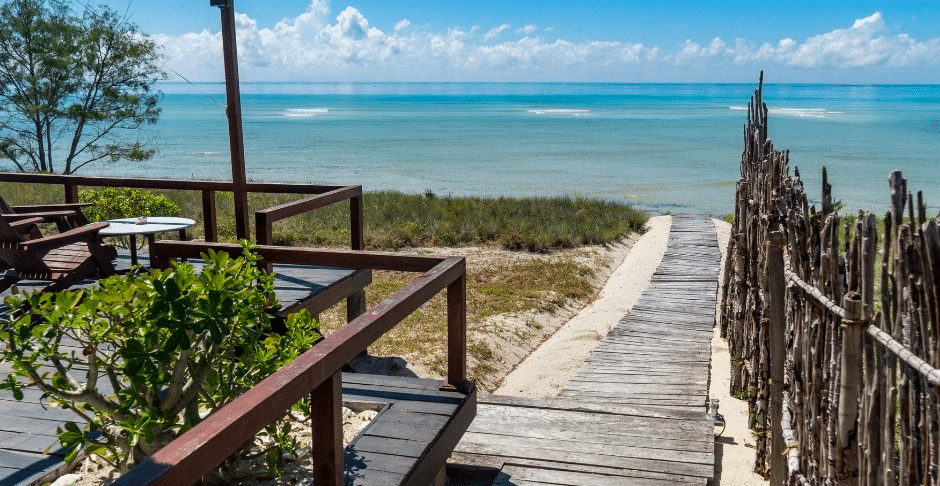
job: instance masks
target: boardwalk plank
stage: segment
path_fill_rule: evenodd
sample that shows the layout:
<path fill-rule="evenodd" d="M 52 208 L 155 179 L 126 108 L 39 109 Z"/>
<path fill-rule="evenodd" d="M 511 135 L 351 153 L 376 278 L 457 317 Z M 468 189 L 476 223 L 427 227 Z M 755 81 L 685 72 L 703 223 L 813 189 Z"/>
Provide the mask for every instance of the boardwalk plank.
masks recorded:
<path fill-rule="evenodd" d="M 714 474 L 714 427 L 705 417 L 712 334 L 717 294 L 717 273 L 720 256 L 712 222 L 706 218 L 675 216 L 664 256 L 649 285 L 628 314 L 618 321 L 554 399 L 529 399 L 489 396 L 480 396 L 477 418 L 455 452 L 455 459 L 502 469 L 493 486 L 623 485 L 706 484 Z"/>

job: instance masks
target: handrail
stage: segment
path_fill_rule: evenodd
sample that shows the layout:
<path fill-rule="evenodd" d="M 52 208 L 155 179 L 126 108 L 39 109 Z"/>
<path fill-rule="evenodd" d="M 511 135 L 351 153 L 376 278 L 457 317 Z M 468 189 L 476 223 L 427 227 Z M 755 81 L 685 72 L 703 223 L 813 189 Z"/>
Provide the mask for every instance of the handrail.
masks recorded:
<path fill-rule="evenodd" d="M 264 427 L 281 416 L 295 403 L 308 394 L 318 406 L 319 417 L 313 421 L 314 480 L 317 485 L 338 486 L 343 482 L 342 453 L 338 435 L 342 433 L 340 403 L 342 366 L 445 288 L 448 296 L 448 377 L 445 386 L 469 393 L 474 385 L 466 379 L 466 263 L 463 257 L 408 256 L 382 252 L 334 251 L 268 246 L 258 246 L 254 250 L 269 262 L 422 272 L 418 277 L 365 313 L 337 330 L 292 362 L 201 422 L 113 483 L 117 486 L 144 485 L 178 486 L 191 483 L 210 472 Z M 152 248 L 154 266 L 167 266 L 170 258 L 195 255 L 210 249 L 239 253 L 240 245 L 193 242 L 157 241 Z"/>
<path fill-rule="evenodd" d="M 845 310 L 826 296 L 816 287 L 804 281 L 800 277 L 790 270 L 785 270 L 785 275 L 788 280 L 793 283 L 807 295 L 815 299 L 820 304 L 836 316 L 840 318 L 845 318 Z"/>
<path fill-rule="evenodd" d="M 358 250 L 364 250 L 362 202 L 362 191 L 361 186 L 325 187 L 329 190 L 325 192 L 299 200 L 285 203 L 255 212 L 256 230 L 256 241 L 262 245 L 273 245 L 273 223 L 284 219 L 348 200 L 351 206 L 350 217 L 351 249 Z"/>
<path fill-rule="evenodd" d="M 218 241 L 217 217 L 215 207 L 215 193 L 221 191 L 233 191 L 235 187 L 231 181 L 131 178 L 120 178 L 112 177 L 0 172 L 0 182 L 7 182 L 63 185 L 65 203 L 78 203 L 78 186 L 97 187 L 122 187 L 144 189 L 197 191 L 202 193 L 202 208 L 205 240 Z M 256 213 L 258 243 L 271 244 L 273 237 L 271 224 L 281 219 L 350 199 L 350 225 L 352 249 L 364 249 L 363 229 L 362 186 L 348 185 L 328 185 L 289 183 L 251 182 L 245 185 L 248 193 L 276 193 L 313 195 L 311 197 L 261 210 Z"/>
<path fill-rule="evenodd" d="M 866 333 L 872 337 L 875 341 L 892 353 L 912 369 L 918 372 L 931 386 L 940 387 L 940 369 L 935 368 L 919 357 L 902 343 L 896 340 L 889 334 L 870 322 L 864 322 Z M 807 295 L 813 298 L 840 319 L 845 319 L 845 310 L 823 295 L 819 289 L 805 282 L 788 269 L 785 273 L 787 279 L 791 281 Z"/>

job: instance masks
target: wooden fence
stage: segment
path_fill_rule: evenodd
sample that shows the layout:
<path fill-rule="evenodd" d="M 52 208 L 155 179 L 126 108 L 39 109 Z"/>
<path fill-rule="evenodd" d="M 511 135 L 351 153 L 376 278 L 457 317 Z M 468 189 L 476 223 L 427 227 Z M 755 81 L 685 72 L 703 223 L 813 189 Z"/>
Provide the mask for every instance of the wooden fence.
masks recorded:
<path fill-rule="evenodd" d="M 810 205 L 797 169 L 791 177 L 788 152 L 775 151 L 768 137 L 768 111 L 759 86 L 750 102 L 731 238 L 727 256 L 719 324 L 730 345 L 732 365 L 731 394 L 749 400 L 751 428 L 757 432 L 757 471 L 770 476 L 772 484 L 940 485 L 940 300 L 940 233 L 937 218 L 928 218 L 921 193 L 914 199 L 899 171 L 889 175 L 890 209 L 881 220 L 864 211 L 851 218 L 839 216 L 824 168 L 820 206 Z"/>

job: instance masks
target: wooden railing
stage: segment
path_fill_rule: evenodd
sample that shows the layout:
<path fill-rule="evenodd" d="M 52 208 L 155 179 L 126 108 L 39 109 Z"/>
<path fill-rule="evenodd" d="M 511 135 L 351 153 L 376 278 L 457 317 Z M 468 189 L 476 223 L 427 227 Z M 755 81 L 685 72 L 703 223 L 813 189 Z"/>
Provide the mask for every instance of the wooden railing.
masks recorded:
<path fill-rule="evenodd" d="M 289 217 L 348 200 L 350 204 L 350 249 L 360 250 L 364 248 L 363 229 L 362 191 L 361 186 L 344 186 L 253 182 L 246 184 L 248 193 L 275 193 L 309 195 L 309 197 L 283 204 L 256 212 L 256 239 L 259 244 L 273 244 L 273 223 Z M 202 217 L 206 241 L 218 242 L 218 228 L 216 206 L 216 193 L 220 191 L 234 191 L 234 183 L 225 181 L 122 178 L 45 174 L 16 173 L 0 173 L 0 182 L 62 185 L 64 202 L 73 203 L 78 201 L 78 187 L 119 187 L 164 190 L 197 191 L 202 194 Z M 239 236 L 247 239 L 248 234 Z"/>
<path fill-rule="evenodd" d="M 294 403 L 309 395 L 311 400 L 313 439 L 312 452 L 314 480 L 317 485 L 338 486 L 343 484 L 342 414 L 341 407 L 341 368 L 368 346 L 437 294 L 446 289 L 448 329 L 448 375 L 444 387 L 469 393 L 474 389 L 466 374 L 466 265 L 463 257 L 411 256 L 387 253 L 354 251 L 331 251 L 259 245 L 255 250 L 268 262 L 327 266 L 360 269 L 378 269 L 419 273 L 414 280 L 363 314 L 332 333 L 310 350 L 201 422 L 113 483 L 117 485 L 155 485 L 178 486 L 191 484 L 214 469 L 267 425 L 282 416 Z M 240 253 L 240 245 L 193 242 L 157 241 L 152 251 L 154 266 L 167 266 L 170 259 L 195 257 L 209 249 Z"/>
<path fill-rule="evenodd" d="M 771 484 L 940 484 L 940 299 L 940 234 L 936 219 L 927 218 L 922 196 L 918 194 L 916 206 L 899 171 L 890 175 L 891 205 L 883 220 L 880 257 L 875 215 L 861 211 L 855 218 L 840 218 L 833 203 L 832 190 L 823 169 L 821 207 L 810 206 L 798 173 L 790 177 L 788 152 L 775 151 L 767 133 L 767 110 L 758 87 L 751 101 L 731 238 L 729 246 L 720 316 L 721 329 L 728 339 L 732 362 L 731 393 L 745 395 L 750 405 L 751 426 L 757 433 L 757 470 L 770 476 Z"/>

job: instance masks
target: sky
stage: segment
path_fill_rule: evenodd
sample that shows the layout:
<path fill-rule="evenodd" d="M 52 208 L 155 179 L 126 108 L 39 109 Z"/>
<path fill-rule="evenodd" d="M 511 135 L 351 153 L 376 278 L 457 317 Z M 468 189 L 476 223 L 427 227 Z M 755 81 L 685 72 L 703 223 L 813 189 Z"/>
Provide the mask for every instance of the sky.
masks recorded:
<path fill-rule="evenodd" d="M 940 84 L 940 2 L 848 2 L 833 6 L 824 1 L 752 2 L 735 1 L 640 3 L 618 0 L 503 1 L 333 0 L 234 0 L 241 81 L 341 81 L 345 82 L 422 81 L 680 82 L 753 83 L 762 69 L 768 82 L 859 84 Z M 163 47 L 170 80 L 222 81 L 221 60 L 220 12 L 206 0 L 105 0 Z"/>

